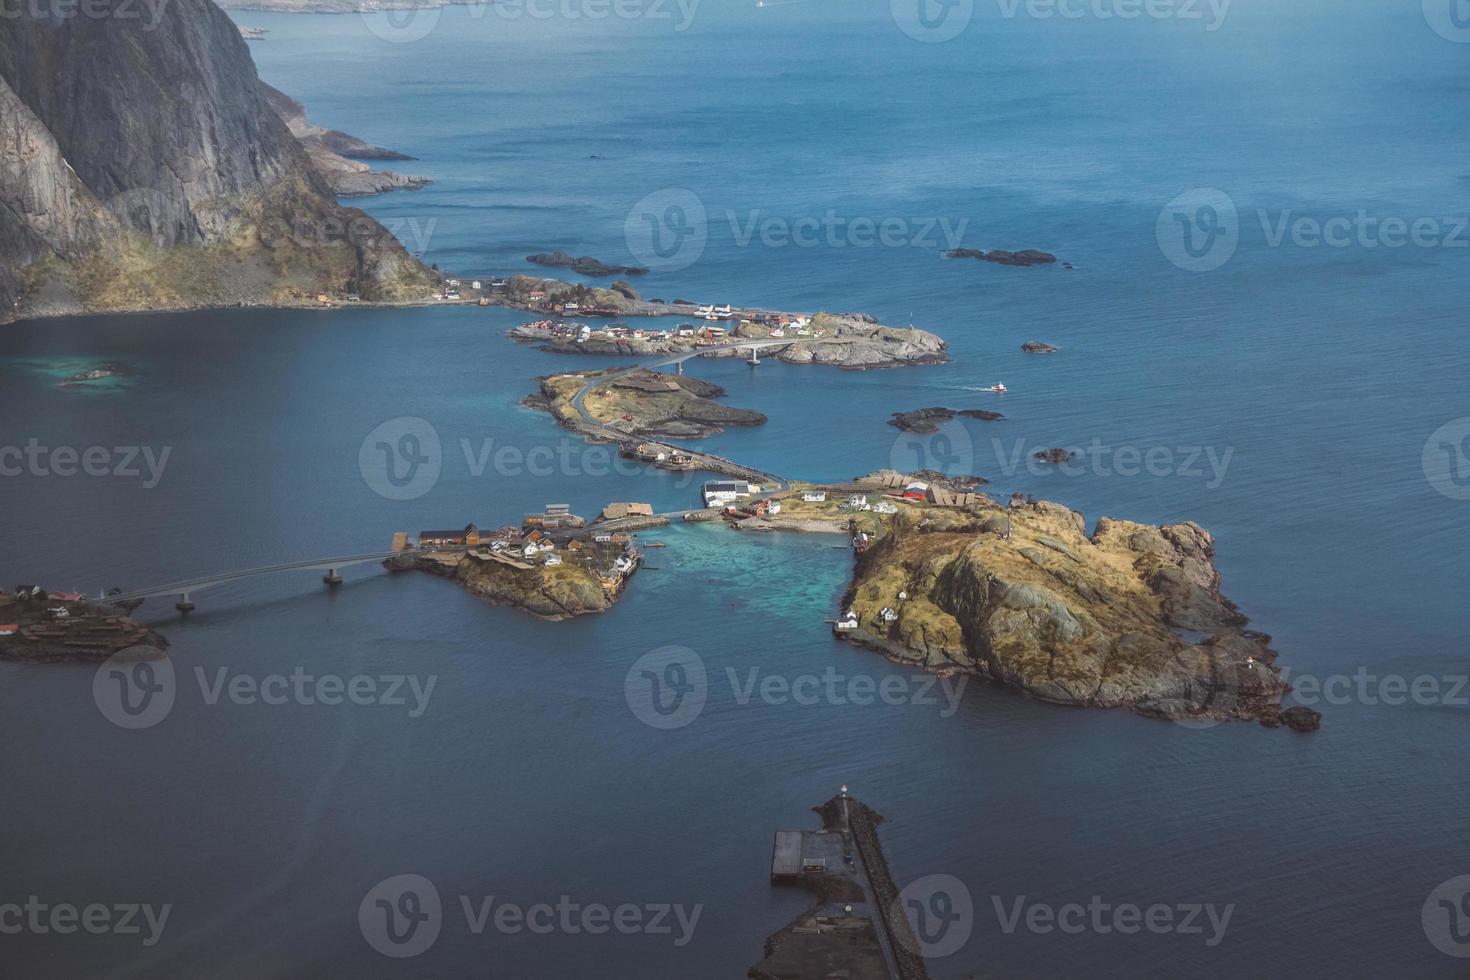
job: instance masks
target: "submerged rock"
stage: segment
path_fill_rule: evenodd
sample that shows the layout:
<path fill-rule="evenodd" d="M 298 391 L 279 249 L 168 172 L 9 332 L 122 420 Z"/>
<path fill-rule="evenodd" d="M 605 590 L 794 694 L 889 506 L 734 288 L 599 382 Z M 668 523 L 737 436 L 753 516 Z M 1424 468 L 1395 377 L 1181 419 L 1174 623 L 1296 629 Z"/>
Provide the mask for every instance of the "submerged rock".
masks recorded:
<path fill-rule="evenodd" d="M 1059 348 L 1053 345 L 1043 342 L 1033 340 L 1025 342 L 1022 347 L 1023 352 L 1032 353 L 1049 353 L 1056 352 Z"/>
<path fill-rule="evenodd" d="M 1076 454 L 1070 450 L 1057 447 L 1034 452 L 1033 457 L 1039 461 L 1057 464 L 1068 462 Z"/>

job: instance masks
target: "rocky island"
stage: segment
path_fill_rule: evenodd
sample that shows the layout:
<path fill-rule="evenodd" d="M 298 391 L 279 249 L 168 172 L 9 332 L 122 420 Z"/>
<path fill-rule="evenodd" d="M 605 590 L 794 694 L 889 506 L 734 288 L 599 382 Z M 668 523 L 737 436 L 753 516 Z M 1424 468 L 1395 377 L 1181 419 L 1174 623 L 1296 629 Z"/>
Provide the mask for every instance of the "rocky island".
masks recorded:
<path fill-rule="evenodd" d="M 872 543 L 860 551 L 838 634 L 895 659 L 936 671 L 978 674 L 1057 704 L 1128 708 L 1147 716 L 1208 722 L 1245 718 L 1307 730 L 1317 726 L 1317 714 L 1306 708 L 1281 709 L 1281 699 L 1291 688 L 1282 678 L 1267 636 L 1246 629 L 1247 619 L 1221 592 L 1212 536 L 1192 522 L 1157 527 L 1102 517 L 1089 536 L 1082 515 L 1055 503 L 1016 500 L 1007 508 L 980 494 L 968 507 L 941 507 L 929 502 L 905 501 L 872 532 Z"/>
<path fill-rule="evenodd" d="M 987 252 L 979 249 L 963 248 L 953 248 L 945 254 L 950 258 L 970 258 L 1002 265 L 1025 267 L 1052 264 L 1056 263 L 1058 257 L 1051 253 L 1033 249 L 1011 251 L 998 249 Z"/>
<path fill-rule="evenodd" d="M 933 407 L 901 412 L 895 412 L 888 424 L 905 431 L 921 434 L 930 434 L 938 431 L 940 426 L 958 417 L 974 418 L 985 421 L 996 421 L 1004 418 L 1003 414 L 993 411 L 976 409 L 958 410 L 940 407 Z"/>
<path fill-rule="evenodd" d="M 564 251 L 558 250 L 553 252 L 530 255 L 526 260 L 531 263 L 550 267 L 566 268 L 578 274 L 594 278 L 601 278 L 622 275 L 636 276 L 645 275 L 649 270 L 643 267 L 610 265 L 590 256 L 575 257 Z M 636 294 L 631 298 L 637 299 Z"/>
<path fill-rule="evenodd" d="M 50 593 L 36 587 L 21 587 L 13 593 L 0 593 L 0 660 L 32 662 L 102 661 L 123 650 L 137 648 L 140 656 L 161 655 L 168 642 L 152 629 L 131 619 L 131 608 L 89 600 L 73 593 Z"/>
<path fill-rule="evenodd" d="M 391 571 L 423 571 L 457 581 L 468 592 L 493 603 L 514 606 L 546 620 L 557 620 L 605 611 L 613 605 L 642 561 L 641 553 L 627 532 L 600 530 L 597 525 L 555 531 L 538 521 L 537 526 L 507 527 L 481 535 L 473 524 L 464 530 L 472 544 L 438 550 L 427 544 L 423 550 L 407 551 L 384 562 Z"/>
<path fill-rule="evenodd" d="M 1023 343 L 1021 348 L 1023 352 L 1044 354 L 1057 352 L 1059 348 L 1053 345 L 1043 342 L 1033 340 Z"/>
<path fill-rule="evenodd" d="M 610 431 L 626 437 L 705 438 L 731 426 L 755 426 L 764 424 L 768 418 L 759 412 L 725 406 L 713 400 L 725 394 L 720 386 L 689 376 L 663 374 L 639 369 L 631 371 L 557 375 L 539 379 L 540 395 L 527 400 L 528 406 L 549 412 L 564 425 L 597 436 L 606 436 Z M 586 387 L 587 391 L 579 407 L 573 398 Z M 610 377 L 605 383 L 588 388 L 588 382 Z"/>
<path fill-rule="evenodd" d="M 544 320 L 517 326 L 506 332 L 514 339 L 533 342 L 549 352 L 646 357 L 701 351 L 709 357 L 749 357 L 749 348 L 741 349 L 736 343 L 741 340 L 790 341 L 762 349 L 759 356 L 793 364 L 817 364 L 855 370 L 941 363 L 948 359 L 947 345 L 940 337 L 923 329 L 886 327 L 868 315 L 819 313 L 809 316 L 744 311 L 728 315 L 736 321 L 733 328 L 708 322 L 683 324 L 673 329 L 644 329 L 617 323 L 596 326 L 573 320 Z"/>

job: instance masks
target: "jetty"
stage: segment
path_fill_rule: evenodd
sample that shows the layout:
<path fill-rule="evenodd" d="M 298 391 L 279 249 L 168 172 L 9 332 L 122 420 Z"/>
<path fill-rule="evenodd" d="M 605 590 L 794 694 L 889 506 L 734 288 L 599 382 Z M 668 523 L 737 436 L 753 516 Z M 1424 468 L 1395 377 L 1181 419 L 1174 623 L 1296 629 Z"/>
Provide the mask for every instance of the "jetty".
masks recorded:
<path fill-rule="evenodd" d="M 838 795 L 814 809 L 823 822 L 820 830 L 777 830 L 773 842 L 771 872 L 772 885 L 796 885 L 816 893 L 816 902 L 784 928 L 766 939 L 764 958 L 747 972 L 752 980 L 787 980 L 798 977 L 843 977 L 849 980 L 929 980 L 919 945 L 899 902 L 899 897 L 875 830 L 883 817 L 850 795 L 844 785 Z"/>

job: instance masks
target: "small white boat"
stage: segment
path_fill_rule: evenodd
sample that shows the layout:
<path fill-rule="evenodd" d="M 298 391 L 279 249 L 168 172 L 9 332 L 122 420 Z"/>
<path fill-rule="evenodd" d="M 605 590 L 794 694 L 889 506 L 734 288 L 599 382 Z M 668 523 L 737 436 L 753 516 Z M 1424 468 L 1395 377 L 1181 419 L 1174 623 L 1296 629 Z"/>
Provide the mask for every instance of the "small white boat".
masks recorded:
<path fill-rule="evenodd" d="M 1002 383 L 998 383 L 984 390 L 996 393 L 1004 393 L 1008 391 L 1007 387 Z"/>

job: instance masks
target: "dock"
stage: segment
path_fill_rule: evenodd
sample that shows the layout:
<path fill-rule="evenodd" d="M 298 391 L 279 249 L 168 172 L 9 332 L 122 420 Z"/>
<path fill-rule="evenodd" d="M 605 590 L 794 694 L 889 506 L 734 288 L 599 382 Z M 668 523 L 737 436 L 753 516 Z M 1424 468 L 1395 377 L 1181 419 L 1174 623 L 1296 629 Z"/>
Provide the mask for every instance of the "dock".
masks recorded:
<path fill-rule="evenodd" d="M 929 980 L 919 944 L 898 901 L 898 891 L 892 879 L 875 830 L 883 817 L 846 793 L 846 788 L 815 811 L 823 818 L 820 830 L 778 830 L 774 834 L 770 875 L 773 885 L 797 885 L 816 894 L 816 903 L 766 941 L 764 958 L 750 969 L 747 976 L 759 980 L 841 976 L 850 980 Z"/>

